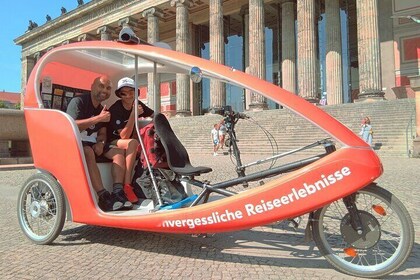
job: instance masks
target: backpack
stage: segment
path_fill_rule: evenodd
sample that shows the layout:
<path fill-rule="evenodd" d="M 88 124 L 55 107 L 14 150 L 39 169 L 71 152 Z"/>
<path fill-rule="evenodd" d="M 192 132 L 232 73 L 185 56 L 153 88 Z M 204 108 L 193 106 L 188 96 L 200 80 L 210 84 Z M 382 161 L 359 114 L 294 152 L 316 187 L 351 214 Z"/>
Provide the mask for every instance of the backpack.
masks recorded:
<path fill-rule="evenodd" d="M 146 156 L 151 166 L 153 174 L 156 180 L 160 195 L 164 204 L 173 204 L 187 197 L 187 195 L 180 181 L 175 178 L 175 173 L 169 169 L 169 168 L 165 151 L 159 137 L 155 131 L 154 123 L 150 123 L 141 129 L 140 130 L 140 136 L 143 142 L 146 153 L 144 154 L 140 144 L 138 150 L 141 153 L 140 160 L 135 168 L 135 173 L 132 182 L 133 190 L 138 198 L 145 198 L 152 199 L 156 205 L 158 201 L 157 195 L 153 187 L 153 183 L 150 176 L 150 172 L 147 166 Z"/>
<path fill-rule="evenodd" d="M 144 127 L 140 129 L 140 136 L 143 142 L 145 148 L 146 154 L 144 154 L 142 150 L 141 145 L 139 145 L 138 150 L 141 154 L 140 159 L 141 163 L 144 168 L 147 168 L 147 163 L 145 159 L 147 157 L 150 164 L 153 168 L 168 168 L 168 165 L 165 151 L 159 137 L 155 132 L 155 128 L 153 123 L 150 123 Z"/>

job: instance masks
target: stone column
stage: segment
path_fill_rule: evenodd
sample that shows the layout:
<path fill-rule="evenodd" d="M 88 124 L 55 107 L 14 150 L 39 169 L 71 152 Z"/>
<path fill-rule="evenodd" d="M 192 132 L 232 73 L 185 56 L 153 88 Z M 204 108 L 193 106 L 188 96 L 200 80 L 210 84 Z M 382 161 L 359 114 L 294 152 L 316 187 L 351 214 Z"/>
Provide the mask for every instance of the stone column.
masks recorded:
<path fill-rule="evenodd" d="M 224 45 L 224 28 L 222 0 L 213 0 L 209 2 L 209 21 L 210 43 L 210 60 L 221 64 L 225 64 L 225 58 L 224 54 L 225 50 Z M 210 79 L 210 109 L 215 113 L 219 113 L 224 105 L 226 105 L 226 95 L 225 84 L 218 80 Z"/>
<path fill-rule="evenodd" d="M 317 20 L 316 15 L 316 7 L 315 0 L 297 0 L 297 32 L 298 36 L 297 40 L 298 44 L 298 91 L 300 96 L 313 103 L 318 102 L 317 89 L 317 73 L 319 66 L 317 63 L 317 56 L 316 52 L 317 48 L 315 21 Z"/>
<path fill-rule="evenodd" d="M 243 68 L 245 73 L 249 74 L 249 20 L 249 9 L 247 5 L 242 7 L 240 11 L 240 15 L 242 16 L 243 40 Z M 243 98 L 244 98 L 244 108 L 245 110 L 249 110 L 249 106 L 251 98 L 251 91 L 249 90 L 245 90 Z"/>
<path fill-rule="evenodd" d="M 188 9 L 191 5 L 191 0 L 171 0 L 171 6 L 176 6 L 176 50 L 185 53 L 189 53 L 188 44 L 189 35 L 188 20 Z M 182 74 L 177 74 L 176 88 L 177 92 L 176 109 L 177 111 L 176 116 L 191 116 L 190 103 L 190 83 L 188 75 Z"/>
<path fill-rule="evenodd" d="M 265 25 L 264 18 L 264 0 L 249 0 L 249 69 L 251 74 L 262 79 L 265 79 L 266 64 L 265 61 L 265 34 L 264 29 Z M 268 109 L 267 105 L 266 98 L 259 94 L 252 92 L 251 97 L 250 110 L 259 110 Z"/>
<path fill-rule="evenodd" d="M 273 52 L 273 68 L 272 73 L 273 77 L 273 83 L 277 85 L 277 86 L 281 86 L 282 84 L 281 65 L 281 51 L 282 53 L 281 46 L 281 40 L 282 36 L 281 31 L 281 12 L 282 14 L 281 8 L 281 4 L 277 3 L 276 3 L 274 7 L 277 13 L 276 15 L 277 21 L 275 25 L 273 27 L 273 40 L 272 44 Z"/>
<path fill-rule="evenodd" d="M 294 1 L 284 1 L 282 4 L 282 64 L 281 68 L 282 70 L 282 87 L 287 90 L 291 92 L 296 93 L 296 54 L 295 47 L 296 49 L 295 22 L 295 5 Z"/>
<path fill-rule="evenodd" d="M 159 9 L 154 7 L 143 11 L 142 16 L 147 18 L 147 29 L 148 27 L 147 36 L 147 43 L 153 44 L 159 41 L 159 18 L 163 18 L 163 12 Z M 148 101 L 149 107 L 153 108 L 153 110 L 157 113 L 161 111 L 161 105 L 160 82 L 160 75 L 156 73 L 156 77 L 153 73 L 148 73 Z M 157 80 L 155 84 L 155 79 Z"/>
<path fill-rule="evenodd" d="M 359 73 L 359 97 L 358 95 L 359 101 L 370 100 L 382 100 L 384 95 L 382 91 L 381 70 L 381 61 L 378 26 L 378 21 L 377 0 L 356 0 L 357 18 L 358 55 Z"/>
<path fill-rule="evenodd" d="M 202 103 L 201 104 L 202 96 L 202 84 L 200 83 L 190 83 L 191 87 L 190 103 L 191 113 L 194 116 L 201 115 Z M 201 44 L 200 39 L 200 26 L 192 23 L 190 25 L 190 32 L 191 50 L 191 54 L 199 57 L 200 55 L 200 48 Z"/>
<path fill-rule="evenodd" d="M 24 106 L 24 96 L 26 85 L 27 82 L 36 62 L 34 57 L 32 56 L 26 56 L 21 59 L 22 66 L 21 83 L 21 92 L 20 109 L 23 110 Z"/>
<path fill-rule="evenodd" d="M 341 36 L 340 11 L 339 0 L 326 0 L 325 4 L 326 26 L 326 35 L 327 39 L 326 50 L 326 81 L 327 103 L 328 105 L 343 104 L 343 84 L 342 61 Z"/>

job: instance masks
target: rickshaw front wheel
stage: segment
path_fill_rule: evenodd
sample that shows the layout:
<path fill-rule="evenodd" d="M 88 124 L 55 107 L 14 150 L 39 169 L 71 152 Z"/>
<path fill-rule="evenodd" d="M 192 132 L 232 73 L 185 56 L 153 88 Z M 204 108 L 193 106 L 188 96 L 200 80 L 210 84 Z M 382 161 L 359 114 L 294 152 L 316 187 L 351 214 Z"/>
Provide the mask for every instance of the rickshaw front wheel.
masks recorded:
<path fill-rule="evenodd" d="M 410 215 L 402 203 L 390 192 L 373 183 L 355 193 L 355 203 L 363 229 L 362 233 L 357 232 L 351 224 L 351 217 L 345 205 L 341 199 L 316 211 L 314 216 L 313 231 L 313 238 L 323 256 L 337 269 L 342 272 L 354 276 L 368 278 L 381 278 L 395 271 L 404 263 L 411 253 L 414 243 L 414 227 Z"/>
<path fill-rule="evenodd" d="M 17 214 L 20 226 L 25 235 L 32 241 L 37 244 L 43 245 L 52 243 L 61 232 L 64 225 L 66 213 L 64 196 L 62 188 L 55 178 L 48 174 L 42 172 L 33 175 L 26 181 L 18 196 Z"/>

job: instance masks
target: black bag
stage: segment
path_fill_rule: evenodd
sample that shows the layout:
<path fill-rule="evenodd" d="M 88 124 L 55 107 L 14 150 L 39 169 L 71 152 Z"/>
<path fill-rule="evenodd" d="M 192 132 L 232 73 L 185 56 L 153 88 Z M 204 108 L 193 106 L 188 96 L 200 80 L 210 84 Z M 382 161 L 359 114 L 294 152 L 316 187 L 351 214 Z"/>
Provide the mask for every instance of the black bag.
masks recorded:
<path fill-rule="evenodd" d="M 143 191 L 138 182 L 138 179 L 143 175 L 144 171 L 144 169 L 141 162 L 139 161 L 135 167 L 134 170 L 134 174 L 133 176 L 131 185 L 136 196 L 140 199 L 145 199 L 147 198 Z"/>
<path fill-rule="evenodd" d="M 182 200 L 188 196 L 185 192 L 184 188 L 180 182 L 176 180 L 175 175 L 171 170 L 157 169 L 152 169 L 153 174 L 155 178 L 162 200 L 164 204 L 172 204 Z M 151 179 L 149 170 L 145 169 L 142 173 L 141 176 L 137 177 L 133 183 L 135 193 L 141 195 L 142 198 L 152 199 L 155 204 L 158 204 L 158 200 L 157 195 L 154 189 L 152 179 Z"/>

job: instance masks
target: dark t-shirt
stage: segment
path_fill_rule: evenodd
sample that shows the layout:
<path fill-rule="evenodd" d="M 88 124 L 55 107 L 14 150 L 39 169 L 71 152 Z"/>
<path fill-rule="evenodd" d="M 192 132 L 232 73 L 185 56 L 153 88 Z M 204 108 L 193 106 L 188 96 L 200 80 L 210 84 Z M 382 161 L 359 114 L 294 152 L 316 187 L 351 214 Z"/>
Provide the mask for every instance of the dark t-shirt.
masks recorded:
<path fill-rule="evenodd" d="M 130 116 L 132 109 L 128 110 L 124 108 L 122 100 L 118 100 L 110 107 L 109 111 L 111 114 L 111 119 L 107 127 L 107 142 L 111 142 L 117 139 L 120 139 L 119 130 L 123 129 L 126 125 Z M 155 112 L 139 100 L 139 105 L 141 105 L 143 109 L 143 113 L 138 116 L 140 117 L 149 117 Z"/>
<path fill-rule="evenodd" d="M 66 113 L 76 120 L 80 120 L 87 119 L 100 114 L 104 106 L 100 105 L 96 108 L 93 105 L 90 94 L 84 95 L 72 98 L 72 99 L 68 105 Z M 96 143 L 97 132 L 98 132 L 100 128 L 105 127 L 106 123 L 101 122 L 91 126 L 84 131 L 81 132 L 82 141 L 92 142 Z"/>

